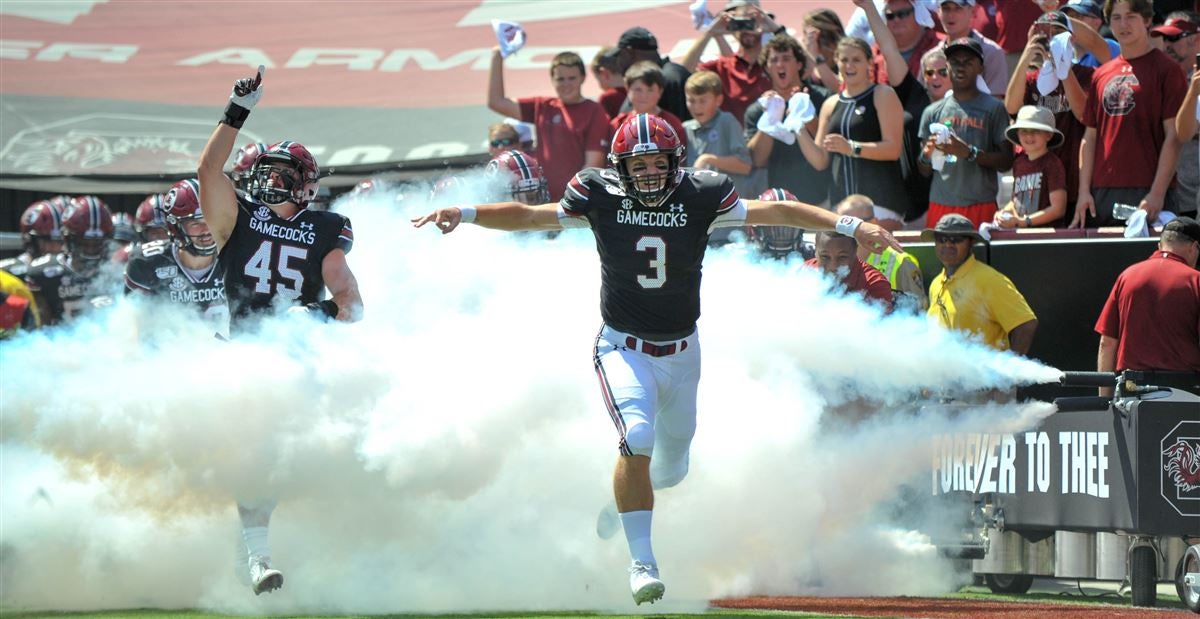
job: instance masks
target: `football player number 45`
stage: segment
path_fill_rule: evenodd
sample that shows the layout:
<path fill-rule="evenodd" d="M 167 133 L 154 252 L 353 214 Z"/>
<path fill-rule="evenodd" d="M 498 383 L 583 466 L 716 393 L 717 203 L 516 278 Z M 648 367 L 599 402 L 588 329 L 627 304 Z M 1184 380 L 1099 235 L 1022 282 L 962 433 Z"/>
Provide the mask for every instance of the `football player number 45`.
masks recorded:
<path fill-rule="evenodd" d="M 666 283 L 666 243 L 661 237 L 653 236 L 645 236 L 638 239 L 635 247 L 637 251 L 650 253 L 649 266 L 652 271 L 653 275 L 637 275 L 637 281 L 640 286 L 647 289 L 659 289 Z"/>
<path fill-rule="evenodd" d="M 305 260 L 309 249 L 280 243 L 275 253 L 275 242 L 264 240 L 244 267 L 244 274 L 257 280 L 255 284 L 255 293 L 271 294 L 274 282 L 274 292 L 291 299 L 298 298 L 301 293 L 300 289 L 303 279 L 303 274 L 291 266 L 293 260 Z"/>

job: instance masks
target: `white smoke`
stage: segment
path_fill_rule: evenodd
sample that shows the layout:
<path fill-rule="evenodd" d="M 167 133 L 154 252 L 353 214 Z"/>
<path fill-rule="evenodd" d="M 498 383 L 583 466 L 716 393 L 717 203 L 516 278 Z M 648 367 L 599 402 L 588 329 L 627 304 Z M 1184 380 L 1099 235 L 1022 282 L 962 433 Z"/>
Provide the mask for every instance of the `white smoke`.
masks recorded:
<path fill-rule="evenodd" d="M 32 334 L 0 347 L 0 511 L 0 604 L 9 609 L 196 607 L 248 614 L 571 609 L 630 610 L 623 536 L 603 542 L 595 534 L 595 516 L 609 500 L 617 437 L 601 401 L 591 364 L 591 345 L 598 326 L 599 265 L 590 232 L 571 230 L 552 240 L 465 227 L 444 238 L 431 227 L 412 231 L 407 218 L 431 209 L 425 188 L 404 187 L 400 202 L 388 194 L 338 206 L 353 219 L 358 242 L 348 259 L 363 291 L 365 319 L 350 325 L 282 319 L 258 335 L 221 343 L 206 327 L 153 304 L 123 303 L 63 331 Z M 987 407 L 957 414 L 912 403 L 923 393 L 1056 380 L 1058 371 L 932 329 L 922 317 L 888 316 L 856 300 L 827 294 L 825 279 L 793 262 L 760 261 L 744 246 L 711 251 L 706 262 L 701 335 L 705 352 L 691 474 L 679 487 L 660 493 L 655 516 L 655 549 L 667 588 L 668 610 L 702 609 L 713 597 L 751 593 L 926 594 L 951 589 L 957 581 L 924 537 L 889 518 L 889 505 L 926 487 L 932 437 L 954 431 L 1006 431 L 1027 428 L 1050 411 L 1046 405 Z M 286 575 L 283 590 L 257 598 L 238 579 L 236 497 L 279 497 L 270 533 L 274 562 Z M 884 411 L 846 419 L 864 393 L 887 404 Z"/>

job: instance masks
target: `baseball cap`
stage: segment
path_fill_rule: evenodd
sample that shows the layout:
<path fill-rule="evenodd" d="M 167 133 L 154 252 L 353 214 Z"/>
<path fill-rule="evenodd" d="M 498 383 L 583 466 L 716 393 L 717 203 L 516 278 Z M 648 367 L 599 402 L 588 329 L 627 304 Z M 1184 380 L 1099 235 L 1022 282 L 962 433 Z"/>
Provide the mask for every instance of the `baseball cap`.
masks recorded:
<path fill-rule="evenodd" d="M 657 51 L 658 45 L 656 38 L 650 31 L 642 27 L 633 27 L 622 33 L 618 41 L 618 47 L 644 51 Z"/>
<path fill-rule="evenodd" d="M 1059 11 L 1051 11 L 1041 15 L 1035 20 L 1035 24 L 1042 25 L 1050 25 L 1063 30 L 1072 31 L 1072 27 L 1070 22 L 1066 15 Z"/>
<path fill-rule="evenodd" d="M 1194 219 L 1190 217 L 1177 217 L 1166 224 L 1163 228 L 1163 232 L 1172 231 L 1183 235 L 1200 244 L 1200 224 Z"/>
<path fill-rule="evenodd" d="M 983 50 L 981 44 L 972 38 L 968 37 L 963 37 L 947 42 L 944 49 L 945 54 L 948 56 L 954 51 L 964 49 L 970 51 L 982 61 L 984 60 Z"/>
<path fill-rule="evenodd" d="M 760 0 L 730 0 L 722 10 L 723 12 L 730 11 L 747 6 L 752 6 L 757 8 L 761 8 Z"/>
<path fill-rule="evenodd" d="M 961 6 L 975 6 L 975 0 L 942 0 L 938 2 L 938 6 L 950 3 L 957 4 Z"/>
<path fill-rule="evenodd" d="M 1101 6 L 1092 0 L 1072 0 L 1060 9 L 1063 11 L 1072 11 L 1076 13 L 1085 14 L 1098 18 L 1103 19 L 1103 12 Z"/>
<path fill-rule="evenodd" d="M 1161 25 L 1151 29 L 1151 36 L 1159 36 L 1178 37 L 1182 35 L 1191 35 L 1196 33 L 1198 29 L 1197 25 L 1185 19 L 1179 18 L 1171 18 Z"/>
<path fill-rule="evenodd" d="M 1024 128 L 1054 133 L 1047 146 L 1052 149 L 1056 148 L 1064 142 L 1064 136 L 1055 125 L 1055 119 L 1052 112 L 1048 109 L 1040 106 L 1027 105 L 1021 107 L 1014 122 L 1005 131 L 1006 138 L 1011 142 L 1020 145 L 1018 130 Z"/>
<path fill-rule="evenodd" d="M 949 213 L 940 218 L 933 228 L 924 229 L 921 234 L 921 240 L 926 241 L 933 241 L 936 235 L 968 236 L 976 240 L 983 240 L 971 220 L 961 214 Z"/>

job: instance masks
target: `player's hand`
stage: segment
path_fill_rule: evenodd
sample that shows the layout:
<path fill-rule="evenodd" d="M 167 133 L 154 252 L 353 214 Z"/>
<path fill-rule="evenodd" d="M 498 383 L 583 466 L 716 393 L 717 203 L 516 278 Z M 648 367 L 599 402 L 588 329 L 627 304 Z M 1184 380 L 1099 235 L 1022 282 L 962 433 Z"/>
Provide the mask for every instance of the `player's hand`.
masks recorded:
<path fill-rule="evenodd" d="M 859 245 L 865 247 L 874 254 L 882 253 L 886 247 L 890 247 L 897 251 L 904 251 L 902 247 L 896 239 L 884 228 L 876 224 L 868 222 L 862 222 L 855 231 L 854 235 Z"/>
<path fill-rule="evenodd" d="M 1075 212 L 1072 220 L 1068 228 L 1081 228 L 1085 227 L 1087 215 L 1089 214 L 1094 218 L 1096 214 L 1094 199 L 1090 192 L 1080 192 L 1077 201 Z"/>
<path fill-rule="evenodd" d="M 265 69 L 265 65 L 259 65 L 256 76 L 241 79 L 236 82 L 233 88 L 230 98 L 231 102 L 247 110 L 253 109 L 261 97 L 263 92 L 263 87 L 262 82 Z"/>
<path fill-rule="evenodd" d="M 411 220 L 415 228 L 419 228 L 428 223 L 433 223 L 443 234 L 447 234 L 457 228 L 461 221 L 461 212 L 459 208 L 455 207 L 440 208 L 431 213 Z"/>

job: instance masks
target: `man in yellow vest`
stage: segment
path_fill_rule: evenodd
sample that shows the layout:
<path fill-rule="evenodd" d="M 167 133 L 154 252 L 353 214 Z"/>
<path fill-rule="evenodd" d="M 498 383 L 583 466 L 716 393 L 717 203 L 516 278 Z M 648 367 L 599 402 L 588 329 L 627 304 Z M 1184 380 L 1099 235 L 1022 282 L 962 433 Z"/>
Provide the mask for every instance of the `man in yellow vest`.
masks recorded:
<path fill-rule="evenodd" d="M 909 311 L 913 313 L 922 313 L 929 307 L 928 298 L 919 264 L 915 257 L 905 252 L 895 250 L 889 247 L 879 254 L 872 253 L 860 245 L 858 249 L 859 258 L 880 271 L 888 280 L 893 293 L 896 311 Z M 837 204 L 836 211 L 839 216 L 846 215 L 860 218 L 864 221 L 875 222 L 873 201 L 863 194 L 851 194 Z"/>

